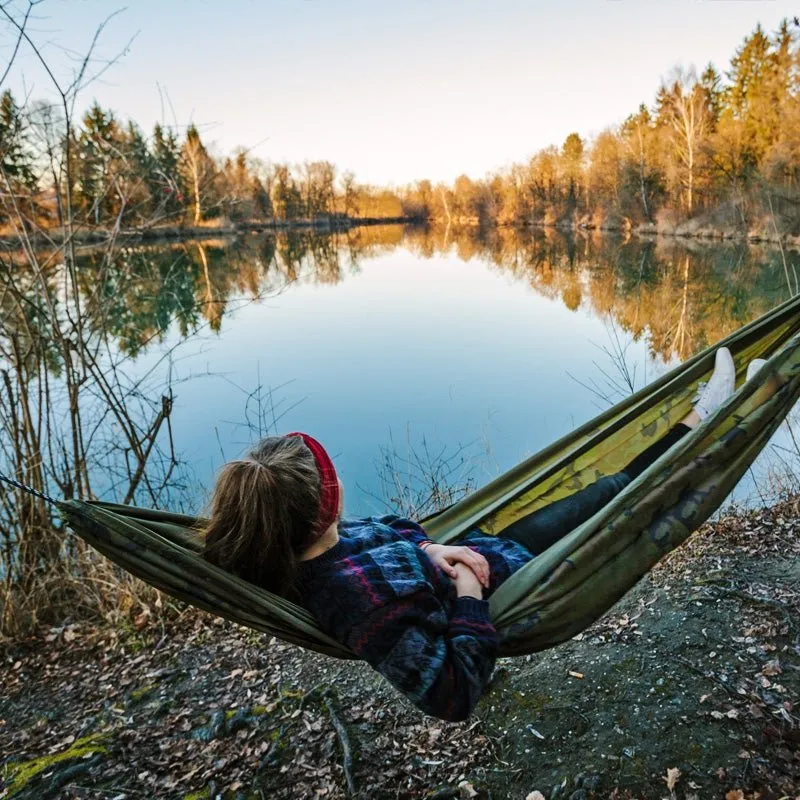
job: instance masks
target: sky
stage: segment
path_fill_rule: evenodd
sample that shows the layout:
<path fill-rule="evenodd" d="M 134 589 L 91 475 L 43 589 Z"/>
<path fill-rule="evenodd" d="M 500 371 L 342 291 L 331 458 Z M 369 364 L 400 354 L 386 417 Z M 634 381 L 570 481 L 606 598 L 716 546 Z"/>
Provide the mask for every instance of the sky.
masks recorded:
<path fill-rule="evenodd" d="M 75 68 L 76 54 L 85 52 L 99 24 L 117 9 L 99 37 L 93 69 L 103 68 L 103 59 L 120 58 L 80 94 L 76 109 L 83 110 L 95 99 L 123 119 L 133 118 L 149 132 L 156 121 L 181 129 L 193 121 L 217 154 L 228 154 L 239 145 L 266 162 L 329 160 L 341 170 L 352 170 L 360 182 L 399 185 L 423 178 L 451 181 L 463 173 L 475 178 L 529 158 L 540 148 L 561 143 L 571 131 L 588 138 L 622 121 L 642 103 L 652 104 L 658 86 L 676 65 L 703 67 L 711 61 L 723 72 L 743 39 L 759 23 L 771 33 L 782 19 L 799 13 L 795 0 L 404 0 L 224 0 L 132 0 L 126 5 L 109 0 L 44 0 L 34 8 L 29 29 L 59 79 L 67 80 Z M 30 51 L 21 50 L 3 87 L 33 98 L 52 97 L 49 82 Z M 14 42 L 9 26 L 0 27 L 0 73 L 9 59 Z M 27 4 L 14 0 L 18 12 Z"/>

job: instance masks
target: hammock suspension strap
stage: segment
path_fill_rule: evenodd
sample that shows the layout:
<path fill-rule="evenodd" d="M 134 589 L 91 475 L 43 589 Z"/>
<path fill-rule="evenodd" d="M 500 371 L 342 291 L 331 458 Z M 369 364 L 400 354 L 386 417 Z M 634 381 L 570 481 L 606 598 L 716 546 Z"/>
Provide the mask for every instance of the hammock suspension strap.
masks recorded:
<path fill-rule="evenodd" d="M 4 482 L 14 487 L 39 498 L 53 505 L 58 505 L 58 501 L 46 494 L 38 490 L 17 481 L 0 473 L 0 481 Z"/>

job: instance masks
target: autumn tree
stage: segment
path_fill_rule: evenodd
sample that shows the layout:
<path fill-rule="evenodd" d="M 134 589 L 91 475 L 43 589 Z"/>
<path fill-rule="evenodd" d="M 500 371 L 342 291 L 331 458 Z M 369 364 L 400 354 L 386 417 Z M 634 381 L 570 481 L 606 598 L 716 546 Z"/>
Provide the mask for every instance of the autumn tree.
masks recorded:
<path fill-rule="evenodd" d="M 573 209 L 579 201 L 580 187 L 582 182 L 584 147 L 584 142 L 577 133 L 571 133 L 566 138 L 561 150 L 563 179 L 567 182 L 567 194 L 568 208 Z"/>
<path fill-rule="evenodd" d="M 699 83 L 693 71 L 677 70 L 675 76 L 669 85 L 663 86 L 659 98 L 659 120 L 666 128 L 674 157 L 677 177 L 687 212 L 691 215 L 695 209 L 697 184 L 703 153 L 703 147 L 710 128 L 710 117 L 706 92 Z"/>
<path fill-rule="evenodd" d="M 216 166 L 202 141 L 196 126 L 192 123 L 187 130 L 186 137 L 181 150 L 181 173 L 191 195 L 193 224 L 199 224 L 213 202 L 213 187 L 217 172 Z"/>
<path fill-rule="evenodd" d="M 663 184 L 662 175 L 658 168 L 657 157 L 659 150 L 659 137 L 654 125 L 652 117 L 647 107 L 642 103 L 637 113 L 628 117 L 622 125 L 619 133 L 624 151 L 621 180 L 622 188 L 622 212 L 631 216 L 638 216 L 640 212 L 644 220 L 648 221 L 652 220 L 656 204 L 663 193 Z"/>
<path fill-rule="evenodd" d="M 279 220 L 288 220 L 299 216 L 301 205 L 301 196 L 294 179 L 287 165 L 279 165 L 275 168 L 271 184 L 271 201 L 275 217 Z"/>
<path fill-rule="evenodd" d="M 551 146 L 538 152 L 530 161 L 528 167 L 528 188 L 531 200 L 533 214 L 540 217 L 544 216 L 547 206 L 558 200 L 559 195 L 558 188 L 558 174 L 559 154 L 557 148 Z"/>
<path fill-rule="evenodd" d="M 607 130 L 600 133 L 593 143 L 590 151 L 586 182 L 587 186 L 587 203 L 618 209 L 620 205 L 620 187 L 623 158 L 622 142 L 614 131 Z"/>
<path fill-rule="evenodd" d="M 345 171 L 342 175 L 340 180 L 344 214 L 348 216 L 353 216 L 355 209 L 355 200 L 354 196 L 355 176 L 352 171 Z"/>

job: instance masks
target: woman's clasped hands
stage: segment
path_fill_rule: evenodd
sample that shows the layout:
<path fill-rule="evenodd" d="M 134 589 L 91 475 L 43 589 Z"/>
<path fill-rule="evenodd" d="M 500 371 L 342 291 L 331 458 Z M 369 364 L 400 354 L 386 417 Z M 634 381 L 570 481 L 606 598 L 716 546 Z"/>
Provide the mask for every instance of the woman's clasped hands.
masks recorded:
<path fill-rule="evenodd" d="M 480 599 L 482 595 L 482 588 L 488 589 L 490 584 L 490 569 L 486 557 L 466 546 L 452 546 L 433 543 L 424 545 L 424 550 L 433 563 L 452 579 L 460 596 L 469 595 Z"/>

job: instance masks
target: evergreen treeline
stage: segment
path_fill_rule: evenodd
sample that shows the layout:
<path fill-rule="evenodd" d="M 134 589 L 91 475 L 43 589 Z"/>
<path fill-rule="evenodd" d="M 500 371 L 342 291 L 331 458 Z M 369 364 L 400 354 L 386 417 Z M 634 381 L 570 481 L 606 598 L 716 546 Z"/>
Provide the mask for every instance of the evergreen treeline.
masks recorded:
<path fill-rule="evenodd" d="M 61 225 L 69 214 L 78 222 L 104 227 L 120 226 L 129 228 L 162 223 L 200 225 L 214 221 L 242 221 L 310 219 L 348 215 L 357 217 L 402 216 L 404 212 L 399 197 L 386 191 L 356 184 L 353 173 L 338 174 L 331 162 L 311 162 L 293 168 L 285 164 L 267 165 L 239 150 L 233 157 L 214 158 L 195 125 L 190 125 L 183 136 L 157 123 L 149 138 L 134 121 L 123 122 L 112 112 L 94 103 L 67 138 L 64 124 L 49 105 L 39 104 L 24 110 L 7 89 L 0 97 L 0 168 L 10 190 L 2 193 L 4 201 L 0 206 L 0 223 L 23 217 L 35 225 Z"/>
<path fill-rule="evenodd" d="M 40 104 L 22 110 L 8 90 L 0 98 L 0 164 L 5 182 L 0 222 L 23 217 L 38 224 L 61 225 L 66 215 L 92 225 L 132 227 L 163 223 L 199 225 L 212 220 L 243 221 L 312 219 L 327 216 L 424 218 L 451 224 L 539 225 L 760 236 L 800 235 L 800 50 L 795 32 L 787 19 L 772 36 L 757 27 L 737 49 L 724 76 L 711 64 L 700 74 L 679 69 L 659 88 L 651 108 L 644 104 L 617 127 L 607 129 L 589 142 L 572 132 L 560 147 L 547 147 L 527 162 L 476 181 L 461 175 L 451 187 L 424 180 L 399 190 L 358 185 L 352 173 L 340 174 L 330 162 L 266 165 L 240 151 L 229 158 L 214 158 L 194 124 L 183 135 L 157 124 L 148 138 L 134 121 L 125 122 L 95 103 L 69 134 L 51 106 Z"/>
<path fill-rule="evenodd" d="M 783 234 L 800 235 L 800 53 L 796 28 L 786 19 L 771 37 L 758 26 L 737 49 L 724 76 L 710 63 L 699 77 L 693 70 L 677 70 L 658 90 L 652 107 L 643 104 L 619 126 L 605 130 L 590 142 L 570 133 L 560 148 L 549 147 L 535 154 L 527 164 L 520 164 L 476 182 L 463 175 L 450 187 L 421 182 L 404 194 L 405 208 L 451 223 L 560 225 L 566 227 L 623 228 L 717 234 L 748 232 L 770 239 L 778 226 Z"/>

